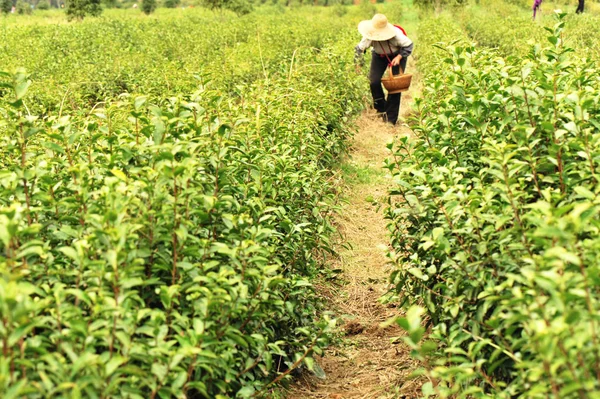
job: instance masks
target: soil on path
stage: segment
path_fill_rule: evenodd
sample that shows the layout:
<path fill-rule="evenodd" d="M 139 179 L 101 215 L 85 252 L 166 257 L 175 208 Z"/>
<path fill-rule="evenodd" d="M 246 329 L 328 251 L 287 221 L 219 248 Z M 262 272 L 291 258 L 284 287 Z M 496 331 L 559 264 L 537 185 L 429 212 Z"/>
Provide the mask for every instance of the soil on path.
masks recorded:
<path fill-rule="evenodd" d="M 332 268 L 342 270 L 340 285 L 321 287 L 322 294 L 330 300 L 330 307 L 337 315 L 343 336 L 342 344 L 329 349 L 324 357 L 317 360 L 327 376 L 323 380 L 311 375 L 303 375 L 287 394 L 287 399 L 306 399 L 315 398 L 348 399 L 352 398 L 371 399 L 414 398 L 419 387 L 409 376 L 417 365 L 410 355 L 410 349 L 400 340 L 394 344 L 391 339 L 405 334 L 396 326 L 381 328 L 381 323 L 401 313 L 399 309 L 379 303 L 379 298 L 386 293 L 389 287 L 387 280 L 392 267 L 387 256 L 389 239 L 383 212 L 387 191 L 391 182 L 389 172 L 382 168 L 385 158 L 389 155 L 386 144 L 398 136 L 411 134 L 407 127 L 392 128 L 382 122 L 372 113 L 365 113 L 360 117 L 350 156 L 341 166 L 344 182 L 344 196 L 347 201 L 336 218 L 343 242 L 339 249 L 339 257 L 333 261 Z M 408 101 L 403 101 L 403 110 L 409 109 Z"/>

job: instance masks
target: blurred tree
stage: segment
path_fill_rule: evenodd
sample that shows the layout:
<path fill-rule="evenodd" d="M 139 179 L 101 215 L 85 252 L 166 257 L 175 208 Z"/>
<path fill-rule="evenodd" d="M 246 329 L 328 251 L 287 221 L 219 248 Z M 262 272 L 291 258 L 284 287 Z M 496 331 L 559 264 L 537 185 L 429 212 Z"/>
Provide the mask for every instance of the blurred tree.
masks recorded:
<path fill-rule="evenodd" d="M 37 4 L 36 9 L 41 10 L 47 10 L 51 8 L 50 2 L 47 0 L 40 0 Z"/>
<path fill-rule="evenodd" d="M 174 8 L 178 7 L 181 2 L 181 0 L 165 0 L 164 2 L 164 6 L 167 8 Z"/>
<path fill-rule="evenodd" d="M 157 5 L 156 0 L 142 0 L 142 3 L 141 8 L 143 12 L 147 15 L 148 15 L 154 12 L 157 7 Z"/>
<path fill-rule="evenodd" d="M 415 0 L 413 4 L 418 7 L 425 9 L 433 9 L 440 10 L 448 6 L 452 7 L 455 6 L 465 6 L 468 4 L 468 0 Z"/>
<path fill-rule="evenodd" d="M 7 14 L 11 12 L 13 4 L 13 1 L 11 0 L 0 0 L 0 11 L 5 14 Z"/>
<path fill-rule="evenodd" d="M 77 19 L 78 20 L 83 20 L 84 17 L 88 15 L 95 16 L 99 16 L 102 12 L 102 8 L 99 0 L 66 0 L 66 13 L 69 20 Z"/>
<path fill-rule="evenodd" d="M 244 15 L 252 12 L 253 8 L 252 3 L 247 0 L 202 0 L 205 6 L 211 9 L 228 9 L 235 12 L 239 15 Z"/>
<path fill-rule="evenodd" d="M 32 14 L 32 10 L 31 5 L 30 3 L 24 0 L 18 0 L 16 4 L 16 10 L 17 14 L 24 15 L 28 15 Z"/>

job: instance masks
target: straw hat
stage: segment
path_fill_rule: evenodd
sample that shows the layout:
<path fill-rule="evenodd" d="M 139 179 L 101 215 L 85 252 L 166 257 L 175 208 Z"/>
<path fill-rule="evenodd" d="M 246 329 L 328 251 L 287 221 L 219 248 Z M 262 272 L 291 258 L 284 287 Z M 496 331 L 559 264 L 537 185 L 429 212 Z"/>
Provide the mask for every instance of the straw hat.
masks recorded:
<path fill-rule="evenodd" d="M 370 40 L 379 41 L 383 41 L 388 40 L 396 36 L 396 31 L 393 25 L 389 23 L 387 17 L 382 14 L 377 14 L 370 20 L 366 20 L 359 23 L 358 28 L 359 32 L 365 37 Z"/>

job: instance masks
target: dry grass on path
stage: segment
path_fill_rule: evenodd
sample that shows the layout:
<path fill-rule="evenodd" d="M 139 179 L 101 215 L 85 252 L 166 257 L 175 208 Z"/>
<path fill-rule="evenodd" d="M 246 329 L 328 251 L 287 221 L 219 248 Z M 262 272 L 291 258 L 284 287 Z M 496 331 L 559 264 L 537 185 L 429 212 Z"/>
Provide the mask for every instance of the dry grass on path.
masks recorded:
<path fill-rule="evenodd" d="M 347 202 L 336 219 L 344 245 L 340 243 L 338 259 L 333 260 L 331 267 L 342 269 L 343 285 L 321 287 L 321 293 L 329 299 L 331 310 L 337 313 L 343 339 L 341 345 L 329 349 L 324 357 L 317 360 L 327 375 L 325 381 L 306 374 L 292 387 L 287 399 L 301 399 L 320 398 L 343 399 L 357 398 L 368 399 L 414 397 L 419 386 L 408 377 L 417 366 L 404 343 L 392 343 L 392 338 L 401 336 L 405 333 L 396 326 L 381 328 L 379 324 L 400 313 L 399 309 L 381 304 L 378 300 L 388 289 L 387 278 L 391 271 L 387 257 L 389 240 L 384 217 L 380 208 L 384 204 L 390 178 L 382 167 L 384 160 L 389 155 L 385 145 L 396 136 L 410 134 L 409 129 L 402 127 L 392 128 L 378 120 L 373 113 L 365 113 L 358 122 L 358 131 L 355 137 L 350 156 L 342 166 L 345 181 L 344 196 Z"/>

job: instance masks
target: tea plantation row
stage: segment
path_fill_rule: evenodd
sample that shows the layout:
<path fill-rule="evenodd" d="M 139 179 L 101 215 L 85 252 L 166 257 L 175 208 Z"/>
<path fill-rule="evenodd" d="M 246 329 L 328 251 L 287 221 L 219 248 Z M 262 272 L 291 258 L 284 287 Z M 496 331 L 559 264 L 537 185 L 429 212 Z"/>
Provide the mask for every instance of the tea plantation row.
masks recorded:
<path fill-rule="evenodd" d="M 301 363 L 312 368 L 312 358 L 327 344 L 331 322 L 318 313 L 319 303 L 310 282 L 320 271 L 320 260 L 331 248 L 328 235 L 333 231 L 329 218 L 337 199 L 329 168 L 346 146 L 348 120 L 361 108 L 365 82 L 350 76 L 357 13 L 341 18 L 329 10 L 282 14 L 268 12 L 243 18 L 197 11 L 186 17 L 142 20 L 92 20 L 70 25 L 10 25 L 2 31 L 0 55 L 9 67 L 26 66 L 32 75 L 22 69 L 0 75 L 0 398 L 84 397 L 89 398 L 253 397 L 262 395 Z"/>
<path fill-rule="evenodd" d="M 478 45 L 498 49 L 503 56 L 527 57 L 533 43 L 547 43 L 547 32 L 544 28 L 552 25 L 552 6 L 571 12 L 564 17 L 566 23 L 563 33 L 564 42 L 582 58 L 589 57 L 600 60 L 600 51 L 598 45 L 598 37 L 594 34 L 600 20 L 600 16 L 591 12 L 580 14 L 573 13 L 573 5 L 565 4 L 556 5 L 543 3 L 543 12 L 538 14 L 537 19 L 533 22 L 529 1 L 525 8 L 509 3 L 504 0 L 495 0 L 483 3 L 481 7 L 468 7 L 457 14 L 457 19 L 473 41 Z M 506 19 L 510 19 L 510 24 L 506 24 Z M 592 2 L 589 7 L 595 6 Z"/>
<path fill-rule="evenodd" d="M 424 397 L 457 398 L 591 398 L 600 395 L 600 212 L 600 70 L 595 62 L 585 60 L 564 43 L 578 44 L 568 33 L 580 29 L 577 19 L 559 13 L 543 44 L 524 50 L 527 40 L 542 33 L 535 24 L 525 28 L 519 19 L 502 19 L 502 29 L 521 31 L 515 40 L 494 33 L 501 25 L 474 11 L 466 32 L 456 17 L 443 16 L 422 22 L 419 34 L 419 66 L 426 71 L 422 98 L 416 101 L 416 113 L 411 122 L 416 137 L 397 141 L 387 165 L 395 179 L 387 214 L 399 265 L 391 277 L 398 295 L 411 310 L 397 322 L 410 332 L 406 340 L 424 364 L 420 372 L 428 377 L 423 387 Z M 467 33 L 496 40 L 493 46 L 474 47 Z M 508 41 L 519 57 L 507 57 L 509 45 Z M 423 341 L 426 326 L 430 332 Z"/>

